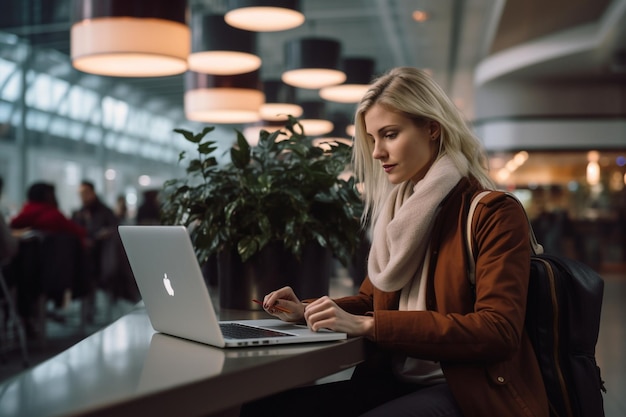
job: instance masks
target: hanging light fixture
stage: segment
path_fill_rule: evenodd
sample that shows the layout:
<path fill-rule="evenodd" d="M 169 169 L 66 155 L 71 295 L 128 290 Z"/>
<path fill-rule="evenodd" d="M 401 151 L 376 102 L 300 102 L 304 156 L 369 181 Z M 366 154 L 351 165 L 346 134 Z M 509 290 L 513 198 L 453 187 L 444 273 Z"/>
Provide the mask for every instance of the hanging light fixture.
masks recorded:
<path fill-rule="evenodd" d="M 184 72 L 187 68 L 187 58 L 190 47 L 190 31 L 185 22 L 187 0 L 77 0 L 75 3 L 74 22 L 71 28 L 71 56 L 73 66 L 80 71 L 107 76 L 134 77 L 151 77 L 172 75 Z"/>
<path fill-rule="evenodd" d="M 192 71 L 218 75 L 230 75 L 250 72 L 258 69 L 263 61 L 255 54 L 256 42 L 256 33 L 238 29 L 227 24 L 224 20 L 224 15 L 198 13 L 191 16 L 191 53 L 188 58 L 189 68 Z"/>
<path fill-rule="evenodd" d="M 346 114 L 340 113 L 335 113 L 329 118 L 332 122 L 333 126 L 332 130 L 328 133 L 321 137 L 314 139 L 313 143 L 317 146 L 321 147 L 326 150 L 336 143 L 342 143 L 352 147 L 353 141 L 352 137 L 347 135 L 346 127 L 351 123 L 351 119 Z"/>
<path fill-rule="evenodd" d="M 285 83 L 296 87 L 310 89 L 317 89 L 332 85 L 341 84 L 346 80 L 346 74 L 338 69 L 341 50 L 341 46 L 339 42 L 331 39 L 313 38 L 303 38 L 289 41 L 285 43 L 285 61 L 284 65 L 286 69 L 281 78 Z"/>
<path fill-rule="evenodd" d="M 264 95 L 260 88 L 259 76 L 258 71 L 242 74 L 224 76 L 200 73 L 189 71 L 185 75 L 186 89 L 184 100 L 185 113 L 188 120 L 210 123 L 219 123 L 230 124 L 251 123 L 260 120 L 259 109 L 264 101 Z"/>
<path fill-rule="evenodd" d="M 299 26 L 304 23 L 305 17 L 300 10 L 300 2 L 297 0 L 228 0 L 227 5 L 227 12 L 225 15 L 225 21 L 231 26 L 250 31 L 263 32 L 280 31 L 294 28 Z"/>
<path fill-rule="evenodd" d="M 299 122 L 302 126 L 303 132 L 306 136 L 314 137 L 324 135 L 332 131 L 335 125 L 326 117 L 325 106 L 324 102 L 320 101 L 305 101 L 300 103 L 303 109 L 303 113 Z"/>
<path fill-rule="evenodd" d="M 263 83 L 263 90 L 265 94 L 265 102 L 260 109 L 261 119 L 268 121 L 286 121 L 289 115 L 297 118 L 301 116 L 303 112 L 302 107 L 295 103 L 296 99 L 295 88 L 282 82 L 281 80 L 268 80 Z"/>
<path fill-rule="evenodd" d="M 322 88 L 319 92 L 320 97 L 329 101 L 344 103 L 358 103 L 361 99 L 367 90 L 374 74 L 374 70 L 375 64 L 373 59 L 367 58 L 345 58 L 342 62 L 341 66 L 346 75 L 346 81 L 342 84 Z"/>

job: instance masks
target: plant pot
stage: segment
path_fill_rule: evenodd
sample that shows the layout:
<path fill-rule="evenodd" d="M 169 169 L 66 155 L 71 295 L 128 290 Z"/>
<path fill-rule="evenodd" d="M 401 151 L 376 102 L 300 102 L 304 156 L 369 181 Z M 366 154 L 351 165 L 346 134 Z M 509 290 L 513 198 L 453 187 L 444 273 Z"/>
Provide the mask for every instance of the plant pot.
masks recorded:
<path fill-rule="evenodd" d="M 227 309 L 250 310 L 258 310 L 262 308 L 250 300 L 255 299 L 262 300 L 265 295 L 270 292 L 285 286 L 291 286 L 300 299 L 319 297 L 328 294 L 330 277 L 332 268 L 332 256 L 328 250 L 316 244 L 306 245 L 300 260 L 284 249 L 280 241 L 269 244 L 243 264 L 235 250 L 225 250 L 218 254 L 217 261 L 217 268 L 220 308 Z"/>

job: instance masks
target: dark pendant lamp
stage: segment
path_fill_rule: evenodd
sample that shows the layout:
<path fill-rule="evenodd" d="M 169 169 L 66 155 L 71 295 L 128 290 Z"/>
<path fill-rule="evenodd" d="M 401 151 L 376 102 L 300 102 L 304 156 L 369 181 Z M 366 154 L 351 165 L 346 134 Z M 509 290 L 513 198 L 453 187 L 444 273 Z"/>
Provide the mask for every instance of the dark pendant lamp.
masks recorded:
<path fill-rule="evenodd" d="M 346 81 L 342 84 L 322 88 L 319 92 L 320 97 L 329 101 L 344 103 L 358 103 L 368 89 L 374 75 L 375 67 L 375 63 L 373 59 L 365 58 L 344 58 L 341 67 L 344 71 L 346 75 Z"/>
<path fill-rule="evenodd" d="M 187 0 L 76 0 L 74 4 L 74 22 L 71 28 L 71 56 L 73 66 L 80 71 L 107 76 L 134 77 L 152 77 L 172 75 L 184 72 L 187 68 L 187 58 L 190 48 L 190 31 L 185 22 Z"/>
<path fill-rule="evenodd" d="M 225 15 L 226 22 L 231 26 L 250 31 L 261 32 L 281 31 L 297 27 L 304 23 L 306 17 L 301 13 L 299 0 L 228 0 L 227 5 L 227 12 Z"/>
<path fill-rule="evenodd" d="M 327 117 L 325 109 L 325 103 L 321 101 L 304 101 L 300 103 L 303 109 L 303 113 L 299 121 L 303 128 L 305 136 L 316 137 L 327 134 L 333 130 L 334 126 L 332 122 Z"/>
<path fill-rule="evenodd" d="M 242 74 L 224 76 L 199 73 L 190 71 L 185 74 L 186 90 L 184 100 L 185 113 L 188 120 L 208 123 L 239 124 L 251 123 L 260 120 L 259 109 L 264 101 L 264 95 L 261 90 L 258 71 Z"/>
<path fill-rule="evenodd" d="M 301 116 L 303 112 L 303 108 L 296 103 L 296 94 L 295 87 L 286 84 L 280 80 L 268 80 L 263 83 L 263 90 L 265 94 L 265 102 L 261 107 L 260 112 L 262 120 L 271 121 L 286 121 L 289 115 L 297 118 Z"/>
<path fill-rule="evenodd" d="M 345 81 L 346 75 L 339 68 L 341 50 L 341 46 L 339 42 L 331 39 L 313 38 L 303 38 L 289 41 L 285 43 L 284 55 L 285 59 L 284 65 L 286 69 L 281 78 L 285 83 L 296 87 L 310 89 L 317 89 L 332 85 L 340 84 Z"/>
<path fill-rule="evenodd" d="M 224 14 L 192 14 L 191 21 L 192 51 L 188 58 L 189 68 L 192 71 L 218 75 L 227 75 L 245 73 L 257 70 L 261 65 L 261 59 L 255 54 L 256 44 L 256 33 L 235 28 L 227 24 L 224 20 Z"/>

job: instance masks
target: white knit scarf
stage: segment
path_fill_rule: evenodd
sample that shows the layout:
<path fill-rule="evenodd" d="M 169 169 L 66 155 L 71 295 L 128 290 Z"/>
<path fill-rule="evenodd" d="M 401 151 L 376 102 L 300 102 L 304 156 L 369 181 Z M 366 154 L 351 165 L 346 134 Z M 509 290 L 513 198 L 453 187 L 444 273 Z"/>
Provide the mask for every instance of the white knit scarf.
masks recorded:
<path fill-rule="evenodd" d="M 445 155 L 435 161 L 423 179 L 413 186 L 411 181 L 400 184 L 393 189 L 385 203 L 374 227 L 372 242 L 368 262 L 368 272 L 370 280 L 378 289 L 388 292 L 401 290 L 400 303 L 400 310 L 425 310 L 424 292 L 425 282 L 420 286 L 420 278 L 434 218 L 442 200 L 447 195 L 463 176 L 467 175 L 467 166 L 463 167 L 461 173 L 449 157 Z"/>

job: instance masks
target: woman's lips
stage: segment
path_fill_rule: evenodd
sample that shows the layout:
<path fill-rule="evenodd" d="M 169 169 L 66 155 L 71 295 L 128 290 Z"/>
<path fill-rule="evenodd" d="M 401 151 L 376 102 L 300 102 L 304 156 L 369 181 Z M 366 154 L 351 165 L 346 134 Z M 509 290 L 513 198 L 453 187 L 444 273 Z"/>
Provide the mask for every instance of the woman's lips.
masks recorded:
<path fill-rule="evenodd" d="M 385 172 L 388 173 L 397 165 L 393 164 L 384 164 L 382 166 Z"/>

